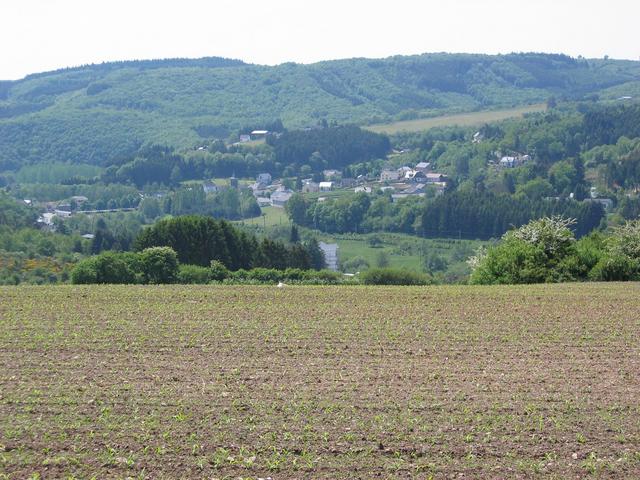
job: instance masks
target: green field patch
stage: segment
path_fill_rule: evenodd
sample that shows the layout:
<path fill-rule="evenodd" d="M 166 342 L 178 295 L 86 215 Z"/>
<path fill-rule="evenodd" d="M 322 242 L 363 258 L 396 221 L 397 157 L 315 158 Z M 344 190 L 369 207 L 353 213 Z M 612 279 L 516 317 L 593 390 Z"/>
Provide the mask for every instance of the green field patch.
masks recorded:
<path fill-rule="evenodd" d="M 546 110 L 546 104 L 536 104 L 508 109 L 477 112 L 447 115 L 429 118 L 410 120 L 381 124 L 371 125 L 363 128 L 379 133 L 383 133 L 392 134 L 402 132 L 414 132 L 425 131 L 436 127 L 459 126 L 474 126 L 514 118 L 521 117 L 527 113 L 542 112 Z"/>

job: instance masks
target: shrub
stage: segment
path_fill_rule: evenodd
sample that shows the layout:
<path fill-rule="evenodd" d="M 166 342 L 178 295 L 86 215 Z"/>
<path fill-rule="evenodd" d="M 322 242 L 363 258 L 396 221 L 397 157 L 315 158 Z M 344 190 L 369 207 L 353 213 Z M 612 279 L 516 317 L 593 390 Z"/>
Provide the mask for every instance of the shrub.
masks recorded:
<path fill-rule="evenodd" d="M 301 269 L 295 268 L 287 268 L 284 272 L 284 278 L 288 281 L 300 281 L 304 280 L 307 276 L 307 271 Z"/>
<path fill-rule="evenodd" d="M 542 283 L 547 280 L 548 272 L 545 267 L 546 259 L 542 248 L 527 243 L 511 236 L 498 245 L 489 249 L 472 273 L 470 279 L 470 284 L 507 284 Z"/>
<path fill-rule="evenodd" d="M 145 283 L 156 284 L 170 284 L 176 281 L 178 273 L 178 260 L 176 252 L 171 247 L 152 247 L 143 250 L 140 256 L 140 260 Z"/>
<path fill-rule="evenodd" d="M 230 277 L 231 273 L 223 263 L 214 259 L 210 264 L 209 275 L 210 280 L 220 282 Z"/>
<path fill-rule="evenodd" d="M 75 284 L 129 284 L 136 283 L 137 277 L 136 275 L 137 255 L 133 254 L 121 254 L 110 252 L 103 252 L 102 254 L 80 261 L 74 268 L 71 274 L 71 281 Z"/>
<path fill-rule="evenodd" d="M 340 283 L 343 278 L 340 273 L 325 269 L 325 270 L 314 271 L 312 270 L 307 271 L 305 280 L 309 281 L 309 280 L 318 282 L 326 284 L 333 284 Z"/>
<path fill-rule="evenodd" d="M 355 256 L 341 263 L 341 270 L 345 272 L 349 272 L 354 273 L 360 271 L 365 270 L 369 268 L 369 263 L 366 259 L 361 256 Z"/>
<path fill-rule="evenodd" d="M 125 261 L 125 257 L 123 255 L 111 252 L 105 252 L 95 257 L 97 276 L 97 283 L 104 284 L 131 284 L 136 283 L 136 275 L 130 266 L 130 262 Z"/>
<path fill-rule="evenodd" d="M 471 284 L 525 284 L 573 280 L 575 273 L 585 269 L 579 265 L 580 258 L 568 258 L 576 253 L 575 238 L 569 227 L 576 221 L 559 217 L 546 217 L 530 222 L 515 230 L 506 233 L 498 245 L 490 248 L 486 252 L 471 258 L 470 263 L 473 269 L 470 279 Z"/>
<path fill-rule="evenodd" d="M 207 284 L 211 279 L 211 271 L 209 268 L 196 265 L 180 265 L 179 268 L 177 278 L 177 283 L 182 284 Z"/>
<path fill-rule="evenodd" d="M 259 268 L 254 268 L 256 269 L 249 270 L 247 274 L 247 278 L 251 280 L 256 280 L 263 283 L 276 283 L 284 279 L 284 271 L 275 269 Z"/>
<path fill-rule="evenodd" d="M 96 263 L 95 258 L 88 258 L 81 261 L 73 268 L 71 275 L 71 282 L 74 284 L 94 284 L 98 283 L 97 276 L 97 267 Z"/>
<path fill-rule="evenodd" d="M 640 260 L 640 220 L 626 222 L 625 224 L 615 228 L 608 242 L 608 249 L 612 254 L 617 255 L 625 256 L 631 259 Z"/>
<path fill-rule="evenodd" d="M 412 271 L 388 268 L 374 268 L 368 270 L 361 274 L 361 278 L 364 284 L 369 285 L 427 285 L 432 283 L 431 279 L 427 275 Z"/>
<path fill-rule="evenodd" d="M 640 262 L 623 255 L 617 255 L 607 254 L 600 259 L 589 274 L 589 278 L 596 281 L 627 281 L 640 279 Z"/>

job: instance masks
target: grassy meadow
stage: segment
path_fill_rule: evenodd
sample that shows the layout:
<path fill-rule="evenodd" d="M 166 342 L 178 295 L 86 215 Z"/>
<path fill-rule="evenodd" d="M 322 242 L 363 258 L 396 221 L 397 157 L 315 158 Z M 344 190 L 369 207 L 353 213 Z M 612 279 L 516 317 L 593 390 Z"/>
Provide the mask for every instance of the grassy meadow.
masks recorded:
<path fill-rule="evenodd" d="M 435 127 L 458 126 L 463 127 L 481 125 L 488 123 L 495 122 L 512 118 L 522 117 L 526 113 L 540 112 L 546 110 L 546 104 L 536 104 L 507 109 L 499 110 L 482 111 L 469 113 L 446 115 L 428 118 L 400 121 L 390 123 L 370 125 L 364 128 L 379 133 L 393 134 L 401 132 L 416 132 L 425 131 Z"/>
<path fill-rule="evenodd" d="M 499 287 L 368 287 L 106 286 L 2 287 L 0 296 L 0 478 L 216 478 L 220 479 L 359 478 L 640 478 L 640 349 L 639 284 L 593 284 Z"/>

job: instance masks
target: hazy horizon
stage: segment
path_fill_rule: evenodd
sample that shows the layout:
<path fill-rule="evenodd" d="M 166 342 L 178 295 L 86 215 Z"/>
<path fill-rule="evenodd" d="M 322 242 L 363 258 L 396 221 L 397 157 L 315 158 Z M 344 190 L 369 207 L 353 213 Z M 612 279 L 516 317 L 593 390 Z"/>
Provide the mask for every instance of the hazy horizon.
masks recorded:
<path fill-rule="evenodd" d="M 629 5 L 624 0 L 611 0 L 604 6 L 598 1 L 542 0 L 535 2 L 496 0 L 459 0 L 450 2 L 398 0 L 392 4 L 371 4 L 363 1 L 343 2 L 336 0 L 305 4 L 291 0 L 274 0 L 270 3 L 249 1 L 240 6 L 230 0 L 219 0 L 214 3 L 191 0 L 179 2 L 142 0 L 135 2 L 115 0 L 107 4 L 92 4 L 78 0 L 9 0 L 3 7 L 3 28 L 0 32 L 0 43 L 11 47 L 0 51 L 0 80 L 17 80 L 29 74 L 104 62 L 174 58 L 226 57 L 261 65 L 276 65 L 287 62 L 306 64 L 346 58 L 376 58 L 437 52 L 495 54 L 518 52 L 562 53 L 573 57 L 600 58 L 607 56 L 618 59 L 639 60 L 640 48 L 635 38 L 635 20 L 640 14 L 640 4 Z"/>

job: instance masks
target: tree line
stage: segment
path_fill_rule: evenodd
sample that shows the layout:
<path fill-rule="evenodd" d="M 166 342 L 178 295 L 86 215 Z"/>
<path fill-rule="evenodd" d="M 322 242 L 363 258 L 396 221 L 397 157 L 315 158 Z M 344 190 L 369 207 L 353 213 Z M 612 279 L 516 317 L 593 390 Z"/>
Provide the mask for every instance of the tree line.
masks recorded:
<path fill-rule="evenodd" d="M 579 202 L 567 199 L 531 199 L 525 196 L 498 194 L 482 190 L 467 190 L 448 193 L 434 198 L 405 198 L 394 202 L 389 194 L 383 193 L 372 195 L 361 193 L 323 202 L 309 201 L 299 194 L 293 196 L 286 205 L 286 211 L 290 219 L 297 224 L 329 233 L 366 233 L 376 231 L 401 232 L 433 238 L 450 238 L 483 239 L 497 238 L 514 226 L 520 226 L 533 219 L 549 215 L 563 215 L 578 219 L 574 230 L 578 236 L 583 236 L 599 226 L 604 216 L 604 210 L 600 204 L 593 202 Z"/>
<path fill-rule="evenodd" d="M 159 246 L 171 247 L 176 253 L 180 263 L 207 266 L 213 261 L 218 261 L 231 270 L 248 269 L 258 267 L 282 269 L 290 268 L 311 269 L 324 269 L 324 257 L 316 242 L 312 241 L 306 244 L 297 243 L 290 245 L 264 238 L 261 240 L 238 229 L 225 220 L 217 220 L 209 217 L 190 215 L 161 220 L 152 226 L 143 230 L 134 241 L 134 250 L 141 251 L 147 248 Z"/>
<path fill-rule="evenodd" d="M 579 202 L 571 200 L 541 199 L 532 199 L 483 191 L 471 190 L 473 191 L 459 191 L 441 196 L 426 204 L 422 212 L 419 233 L 427 237 L 453 237 L 483 239 L 498 238 L 511 228 L 520 226 L 534 219 L 552 215 L 558 215 L 578 219 L 573 229 L 578 237 L 584 236 L 599 226 L 604 216 L 604 210 L 600 204 L 593 202 Z"/>

